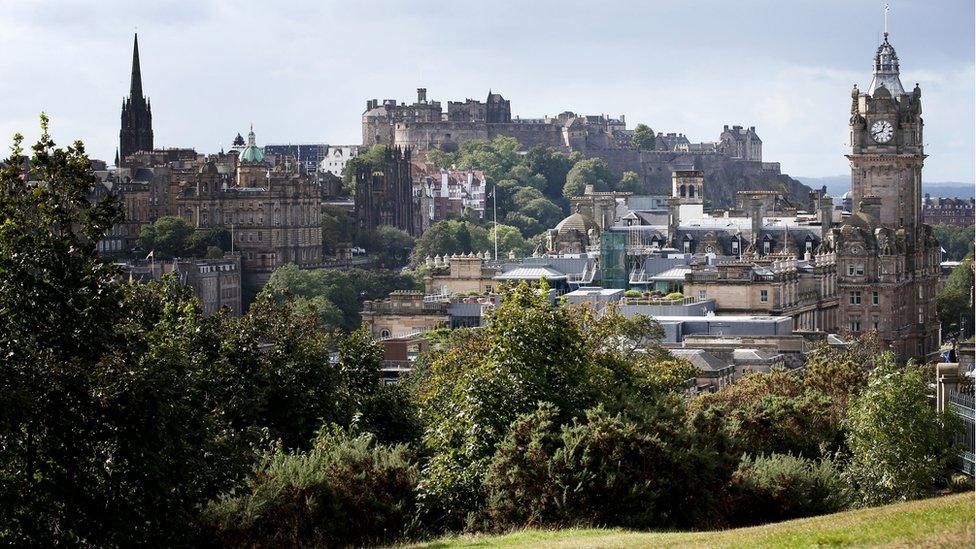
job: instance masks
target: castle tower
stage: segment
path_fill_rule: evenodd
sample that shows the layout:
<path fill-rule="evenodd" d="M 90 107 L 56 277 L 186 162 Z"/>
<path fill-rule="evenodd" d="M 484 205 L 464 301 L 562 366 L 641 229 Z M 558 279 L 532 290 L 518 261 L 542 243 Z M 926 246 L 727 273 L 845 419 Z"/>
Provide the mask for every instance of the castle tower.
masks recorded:
<path fill-rule="evenodd" d="M 134 38 L 132 65 L 129 97 L 123 100 L 121 115 L 120 144 L 120 158 L 124 159 L 137 151 L 151 151 L 153 147 L 152 117 L 150 101 L 143 95 L 137 33 Z"/>
<path fill-rule="evenodd" d="M 680 204 L 703 204 L 703 197 L 704 177 L 702 171 L 694 169 L 679 169 L 672 172 L 672 197 L 678 199 Z"/>

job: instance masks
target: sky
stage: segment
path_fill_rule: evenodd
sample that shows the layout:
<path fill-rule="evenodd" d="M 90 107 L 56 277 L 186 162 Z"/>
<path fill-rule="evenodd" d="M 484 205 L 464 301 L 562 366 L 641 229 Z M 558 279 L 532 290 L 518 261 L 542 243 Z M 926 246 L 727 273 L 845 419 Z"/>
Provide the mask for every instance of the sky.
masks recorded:
<path fill-rule="evenodd" d="M 62 143 L 82 139 L 92 157 L 112 160 L 117 145 L 121 101 L 128 94 L 133 32 L 138 28 L 143 86 L 153 105 L 155 146 L 187 146 L 214 153 L 253 123 L 259 143 L 303 143 L 358 144 L 361 140 L 361 116 L 368 98 L 413 101 L 418 87 L 427 87 L 429 100 L 484 99 L 490 89 L 511 100 L 513 116 L 539 117 L 569 110 L 581 114 L 625 114 L 629 128 L 642 121 L 658 131 L 684 133 L 693 141 L 716 141 L 724 124 L 756 127 L 764 145 L 764 160 L 781 162 L 785 174 L 813 177 L 850 173 L 846 158 L 851 85 L 866 89 L 871 79 L 871 62 L 884 26 L 881 1 L 824 0 L 795 2 L 747 0 L 589 1 L 333 1 L 101 0 L 96 2 L 0 0 L 0 139 L 8 141 L 15 131 L 36 139 L 38 112 L 49 113 L 54 139 Z M 921 84 L 927 158 L 922 177 L 926 181 L 974 182 L 976 75 L 974 71 L 974 1 L 890 1 L 889 36 L 900 58 L 904 88 Z"/>

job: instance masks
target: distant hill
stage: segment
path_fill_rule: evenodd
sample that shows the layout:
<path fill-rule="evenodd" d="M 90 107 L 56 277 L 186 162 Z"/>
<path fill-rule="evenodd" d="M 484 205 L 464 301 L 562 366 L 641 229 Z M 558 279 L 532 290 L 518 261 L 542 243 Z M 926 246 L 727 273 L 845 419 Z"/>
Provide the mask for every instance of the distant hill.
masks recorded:
<path fill-rule="evenodd" d="M 974 185 L 960 182 L 923 182 L 923 194 L 928 193 L 934 197 L 976 197 L 976 191 Z M 816 177 L 810 177 L 794 176 L 798 180 L 816 190 L 826 185 L 829 196 L 838 197 L 850 190 L 850 175 L 837 175 L 839 176 Z"/>

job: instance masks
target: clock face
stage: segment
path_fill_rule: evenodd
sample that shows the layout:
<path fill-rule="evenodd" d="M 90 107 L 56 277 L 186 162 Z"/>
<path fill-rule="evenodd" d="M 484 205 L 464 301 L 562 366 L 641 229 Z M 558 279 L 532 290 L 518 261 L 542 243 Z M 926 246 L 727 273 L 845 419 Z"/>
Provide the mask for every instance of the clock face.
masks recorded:
<path fill-rule="evenodd" d="M 893 138 L 893 128 L 890 122 L 883 120 L 875 122 L 871 127 L 870 132 L 872 138 L 879 143 L 887 143 Z"/>

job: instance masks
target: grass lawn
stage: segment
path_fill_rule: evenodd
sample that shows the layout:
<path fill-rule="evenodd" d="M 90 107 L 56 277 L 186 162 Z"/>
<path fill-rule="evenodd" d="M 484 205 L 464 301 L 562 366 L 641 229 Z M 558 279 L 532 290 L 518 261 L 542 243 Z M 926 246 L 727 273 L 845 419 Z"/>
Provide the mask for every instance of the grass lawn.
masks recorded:
<path fill-rule="evenodd" d="M 571 529 L 552 531 L 530 530 L 499 536 L 465 536 L 442 539 L 412 547 L 443 548 L 468 547 L 708 547 L 802 547 L 827 546 L 974 547 L 974 492 L 970 492 L 942 497 L 776 523 L 755 527 L 709 532 L 638 532 L 615 529 Z"/>

